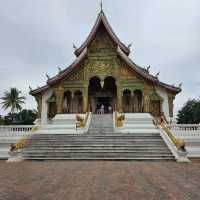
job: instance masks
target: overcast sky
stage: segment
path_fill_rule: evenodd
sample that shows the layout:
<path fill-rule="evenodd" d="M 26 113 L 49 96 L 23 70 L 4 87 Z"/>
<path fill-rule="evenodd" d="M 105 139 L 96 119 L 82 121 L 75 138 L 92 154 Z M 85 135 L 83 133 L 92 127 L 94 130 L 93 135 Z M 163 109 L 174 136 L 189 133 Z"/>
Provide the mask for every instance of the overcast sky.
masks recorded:
<path fill-rule="evenodd" d="M 28 94 L 30 84 L 33 88 L 46 84 L 46 73 L 53 77 L 58 71 L 58 67 L 65 68 L 73 61 L 75 57 L 73 53 L 73 43 L 79 46 L 87 37 L 95 21 L 100 8 L 100 0 L 86 0 L 82 1 L 78 0 L 0 0 L 0 96 L 11 87 L 18 87 L 27 98 L 25 108 L 36 108 L 36 104 L 33 97 Z M 167 0 L 163 1 L 159 0 L 103 0 L 103 9 L 110 23 L 118 37 L 126 44 L 132 43 L 132 52 L 130 56 L 134 62 L 141 66 L 146 66 L 151 65 L 151 73 L 161 72 L 159 79 L 165 82 L 177 85 L 183 81 L 182 93 L 178 95 L 175 101 L 175 111 L 181 108 L 188 98 L 198 98 L 200 95 L 200 0 Z M 0 115 L 7 113 L 1 109 Z"/>

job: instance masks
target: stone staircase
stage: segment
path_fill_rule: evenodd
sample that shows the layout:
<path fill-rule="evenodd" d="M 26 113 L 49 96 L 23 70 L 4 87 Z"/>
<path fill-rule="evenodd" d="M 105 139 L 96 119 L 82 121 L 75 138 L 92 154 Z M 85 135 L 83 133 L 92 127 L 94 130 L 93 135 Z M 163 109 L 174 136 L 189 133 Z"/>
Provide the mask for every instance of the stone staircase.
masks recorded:
<path fill-rule="evenodd" d="M 105 114 L 101 115 L 97 114 L 93 114 L 92 117 L 89 128 L 88 133 L 89 134 L 102 134 L 113 133 L 114 129 L 113 131 L 113 115 L 111 114 Z"/>
<path fill-rule="evenodd" d="M 35 159 L 39 160 L 52 159 L 104 159 L 117 159 L 148 160 L 173 160 L 174 158 L 170 151 L 166 146 L 161 137 L 157 134 L 146 135 L 136 134 L 137 135 L 124 134 L 124 135 L 115 133 L 117 134 L 96 135 L 98 134 L 92 135 L 60 135 L 62 134 L 49 135 L 45 134 L 35 135 L 29 140 L 28 146 L 22 153 L 25 159 Z"/>
<path fill-rule="evenodd" d="M 101 159 L 106 160 L 110 159 L 117 160 L 174 160 L 174 157 L 162 139 L 158 131 L 145 132 L 133 133 L 120 133 L 114 132 L 113 127 L 113 122 L 112 115 L 92 115 L 92 119 L 90 124 L 89 129 L 87 134 L 36 134 L 31 137 L 28 144 L 27 148 L 22 151 L 22 154 L 25 159 L 48 160 L 81 159 Z"/>

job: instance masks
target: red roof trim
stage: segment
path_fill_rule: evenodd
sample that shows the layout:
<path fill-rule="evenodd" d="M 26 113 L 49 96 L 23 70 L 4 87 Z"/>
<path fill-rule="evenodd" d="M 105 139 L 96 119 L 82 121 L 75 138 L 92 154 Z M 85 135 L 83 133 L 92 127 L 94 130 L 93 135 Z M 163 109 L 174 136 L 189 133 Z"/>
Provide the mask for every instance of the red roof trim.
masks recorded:
<path fill-rule="evenodd" d="M 79 57 L 77 57 L 75 61 L 68 67 L 62 72 L 56 76 L 52 78 L 51 78 L 47 81 L 47 85 L 41 87 L 37 89 L 30 91 L 30 94 L 33 95 L 33 96 L 45 91 L 49 89 L 51 85 L 53 85 L 64 79 L 68 73 L 69 74 L 84 58 L 85 58 L 87 54 L 87 47 L 81 54 Z"/>
<path fill-rule="evenodd" d="M 87 52 L 87 48 L 85 48 L 83 52 L 77 57 L 75 61 L 60 74 L 59 74 L 56 76 L 48 80 L 47 84 L 51 85 L 55 84 L 59 81 L 63 80 L 66 76 L 68 74 L 83 60 L 86 56 L 88 51 Z"/>
<path fill-rule="evenodd" d="M 160 86 L 166 88 L 166 89 L 171 91 L 177 93 L 181 92 L 181 89 L 177 87 L 169 85 L 160 81 L 155 77 L 149 74 L 142 68 L 136 65 L 127 55 L 123 53 L 119 47 L 117 49 L 117 53 L 131 68 L 137 73 L 142 76 L 146 79 L 150 81 L 151 82 L 155 83 L 155 84 Z"/>
<path fill-rule="evenodd" d="M 84 49 L 89 46 L 90 42 L 91 43 L 95 36 L 101 23 L 102 22 L 106 29 L 108 33 L 112 39 L 122 50 L 125 54 L 129 55 L 130 53 L 130 49 L 123 44 L 116 35 L 112 29 L 103 11 L 102 10 L 99 14 L 94 26 L 93 27 L 89 35 L 85 41 L 79 48 L 75 50 L 75 55 L 79 56 Z"/>
<path fill-rule="evenodd" d="M 46 86 L 43 86 L 34 90 L 32 90 L 31 89 L 30 94 L 34 96 L 38 94 L 39 93 L 41 93 L 49 89 L 50 87 L 48 85 L 44 85 Z"/>

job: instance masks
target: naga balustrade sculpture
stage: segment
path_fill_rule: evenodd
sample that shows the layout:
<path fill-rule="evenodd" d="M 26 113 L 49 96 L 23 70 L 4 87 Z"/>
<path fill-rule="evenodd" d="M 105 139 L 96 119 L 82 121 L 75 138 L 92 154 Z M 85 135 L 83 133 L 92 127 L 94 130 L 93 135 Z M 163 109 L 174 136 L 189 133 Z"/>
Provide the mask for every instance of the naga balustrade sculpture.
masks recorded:
<path fill-rule="evenodd" d="M 123 127 L 123 122 L 125 119 L 125 114 L 120 114 L 119 117 L 116 111 L 115 113 L 115 119 L 116 127 Z"/>

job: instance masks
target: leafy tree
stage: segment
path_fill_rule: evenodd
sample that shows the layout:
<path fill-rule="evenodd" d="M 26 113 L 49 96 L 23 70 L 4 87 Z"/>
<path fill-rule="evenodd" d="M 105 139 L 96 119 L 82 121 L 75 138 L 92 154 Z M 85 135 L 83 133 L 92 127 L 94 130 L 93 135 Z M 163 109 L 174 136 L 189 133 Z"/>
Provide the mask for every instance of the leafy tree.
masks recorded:
<path fill-rule="evenodd" d="M 22 109 L 21 105 L 25 103 L 25 101 L 24 103 L 25 98 L 24 96 L 20 96 L 21 92 L 22 91 L 20 91 L 16 88 L 10 88 L 10 90 L 4 92 L 4 96 L 1 98 L 0 99 L 2 100 L 1 105 L 2 103 L 2 107 L 5 111 L 6 110 L 10 108 L 11 110 L 11 114 L 15 113 L 14 112 Z"/>
<path fill-rule="evenodd" d="M 8 115 L 4 117 L 4 124 L 7 125 L 33 125 L 35 120 L 36 120 L 37 116 L 37 111 L 35 110 L 30 110 L 24 109 L 18 113 L 8 113 Z"/>
<path fill-rule="evenodd" d="M 4 120 L 0 114 L 0 125 L 4 125 Z"/>
<path fill-rule="evenodd" d="M 27 110 L 25 109 L 20 112 L 16 114 L 16 121 L 18 121 L 18 124 L 27 125 L 33 125 L 33 124 L 37 117 L 37 111 L 35 110 Z"/>
<path fill-rule="evenodd" d="M 195 99 L 191 100 L 188 100 L 181 110 L 179 112 L 178 110 L 177 120 L 179 124 L 196 124 L 200 123 L 200 99 Z"/>

